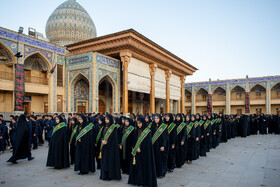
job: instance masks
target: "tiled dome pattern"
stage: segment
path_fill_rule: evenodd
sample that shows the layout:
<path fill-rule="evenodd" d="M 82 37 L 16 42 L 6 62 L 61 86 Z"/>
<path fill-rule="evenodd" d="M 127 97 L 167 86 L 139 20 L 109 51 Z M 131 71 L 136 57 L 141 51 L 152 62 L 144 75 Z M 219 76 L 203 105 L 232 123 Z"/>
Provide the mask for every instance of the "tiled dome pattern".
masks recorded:
<path fill-rule="evenodd" d="M 96 29 L 94 23 L 89 15 L 85 9 L 78 3 L 74 0 L 68 0 L 56 8 L 49 18 L 46 25 L 46 35 L 50 42 L 63 46 L 96 37 Z"/>

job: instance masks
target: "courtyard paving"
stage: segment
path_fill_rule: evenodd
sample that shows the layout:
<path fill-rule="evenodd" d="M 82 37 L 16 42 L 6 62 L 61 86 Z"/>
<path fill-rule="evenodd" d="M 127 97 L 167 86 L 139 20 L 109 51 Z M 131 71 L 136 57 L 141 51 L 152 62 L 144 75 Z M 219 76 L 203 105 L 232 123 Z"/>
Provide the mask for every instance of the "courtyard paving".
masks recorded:
<path fill-rule="evenodd" d="M 212 150 L 207 156 L 195 161 L 190 165 L 185 164 L 182 168 L 176 170 L 172 173 L 168 173 L 164 179 L 157 180 L 160 187 L 191 186 L 189 187 L 228 186 L 244 186 L 248 187 L 253 186 L 269 186 L 273 187 L 280 186 L 280 135 L 255 135 L 244 138 L 239 137 L 232 139 L 227 143 L 220 144 L 218 148 Z M 31 161 L 24 160 L 20 161 L 15 166 L 6 162 L 12 153 L 8 150 L 4 154 L 0 155 L 0 186 L 13 186 L 17 187 L 22 186 L 82 186 L 109 187 L 131 186 L 127 185 L 128 175 L 122 175 L 122 181 L 105 181 L 99 180 L 100 172 L 99 170 L 93 174 L 81 176 L 73 171 L 73 166 L 67 169 L 57 170 L 45 167 L 48 149 L 45 145 L 32 152 L 35 159 Z"/>

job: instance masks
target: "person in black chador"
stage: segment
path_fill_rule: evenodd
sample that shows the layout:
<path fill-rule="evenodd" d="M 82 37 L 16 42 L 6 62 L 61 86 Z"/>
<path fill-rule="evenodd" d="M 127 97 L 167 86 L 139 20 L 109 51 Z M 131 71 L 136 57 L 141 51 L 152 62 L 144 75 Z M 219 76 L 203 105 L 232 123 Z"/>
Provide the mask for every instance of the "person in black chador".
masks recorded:
<path fill-rule="evenodd" d="M 217 147 L 217 132 L 219 131 L 218 126 L 216 120 L 217 118 L 215 114 L 212 114 L 212 120 L 211 125 L 212 129 L 211 127 L 212 131 L 212 148 L 216 149 L 215 148 Z"/>
<path fill-rule="evenodd" d="M 31 144 L 30 137 L 30 133 L 27 121 L 25 115 L 21 115 L 19 118 L 17 125 L 17 130 L 15 138 L 15 146 L 13 150 L 13 154 L 11 158 L 7 161 L 10 162 L 11 162 L 15 164 L 17 163 L 16 161 L 20 159 L 23 159 L 28 158 L 29 161 L 34 159 L 34 157 L 31 157 L 30 142 Z"/>
<path fill-rule="evenodd" d="M 112 115 L 108 114 L 105 117 L 105 125 L 103 129 L 102 128 L 101 138 L 101 142 L 100 153 L 99 158 L 101 158 L 101 172 L 100 179 L 105 180 L 110 180 L 112 179 L 121 180 L 121 176 L 120 161 L 119 154 L 116 154 L 119 152 L 118 139 L 117 128 L 115 124 L 113 124 L 113 119 Z"/>
<path fill-rule="evenodd" d="M 177 168 L 181 168 L 184 164 L 186 159 L 187 149 L 186 135 L 187 135 L 186 127 L 186 123 L 189 123 L 189 121 L 187 122 L 186 120 L 184 123 L 182 114 L 178 113 L 175 117 L 176 131 L 176 166 Z"/>
<path fill-rule="evenodd" d="M 207 125 L 205 126 L 206 130 L 206 152 L 210 152 L 210 150 L 212 147 L 212 128 L 211 124 L 212 118 L 211 114 L 208 114 L 207 117 Z"/>
<path fill-rule="evenodd" d="M 141 116 L 137 118 L 137 125 L 133 135 L 133 146 L 132 155 L 133 157 L 131 161 L 130 173 L 129 174 L 128 184 L 139 185 L 137 186 L 143 185 L 141 186 L 155 187 L 157 186 L 156 171 L 155 164 L 155 160 L 153 151 L 151 129 L 147 128 L 147 124 L 145 121 L 144 117 Z"/>
<path fill-rule="evenodd" d="M 259 128 L 260 134 L 267 134 L 267 125 L 266 118 L 263 113 L 262 113 L 259 118 Z"/>
<path fill-rule="evenodd" d="M 90 172 L 95 172 L 95 155 L 94 146 L 96 138 L 96 130 L 94 124 L 91 123 L 89 124 L 87 117 L 83 115 L 78 116 L 79 125 L 76 132 L 76 137 L 75 141 L 76 145 L 75 154 L 75 164 L 74 171 L 80 171 L 79 175 L 87 174 Z"/>
<path fill-rule="evenodd" d="M 67 126 L 64 122 L 62 117 L 58 115 L 55 119 L 55 126 L 52 132 L 52 136 L 50 140 L 50 144 L 48 153 L 47 162 L 46 166 L 54 167 L 55 169 L 59 169 L 66 168 L 70 167 L 69 160 L 69 155 L 68 136 L 68 131 Z"/>
<path fill-rule="evenodd" d="M 188 114 L 185 121 L 188 121 L 187 117 L 188 119 L 190 117 L 190 123 L 189 122 L 186 129 L 187 131 L 187 138 L 188 144 L 187 155 L 186 159 L 188 164 L 191 164 L 193 159 L 194 161 L 195 159 L 195 141 L 196 137 L 195 130 L 195 124 L 194 126 L 195 120 L 195 116 L 193 115 L 191 115 L 191 118 Z"/>
<path fill-rule="evenodd" d="M 99 158 L 100 151 L 101 141 L 101 135 L 103 128 L 105 124 L 105 119 L 103 115 L 100 115 L 98 118 L 98 123 L 97 128 L 98 126 L 98 132 L 97 134 L 95 146 L 96 146 L 95 151 L 96 149 L 96 153 L 95 156 L 96 154 L 97 169 L 100 169 L 101 167 L 101 158 Z"/>
<path fill-rule="evenodd" d="M 71 164 L 72 166 L 75 162 L 75 155 L 76 139 L 76 133 L 78 126 L 78 122 L 77 118 L 73 117 L 74 118 L 70 119 L 69 124 L 69 134 L 70 152 Z"/>
<path fill-rule="evenodd" d="M 153 146 L 154 150 L 155 158 L 156 169 L 157 177 L 160 178 L 164 178 L 167 170 L 168 146 L 168 129 L 166 124 L 162 123 L 162 119 L 160 115 L 159 114 L 155 114 L 154 117 L 154 121 L 151 128 L 153 136 L 152 139 Z"/>
<path fill-rule="evenodd" d="M 169 126 L 167 127 L 168 129 L 169 140 L 168 143 L 168 156 L 167 167 L 167 171 L 172 172 L 173 172 L 176 164 L 176 140 L 177 136 L 176 125 L 177 124 L 173 123 L 173 115 L 169 113 L 165 115 L 165 123 Z"/>
<path fill-rule="evenodd" d="M 201 132 L 201 128 L 200 124 L 201 122 L 201 118 L 199 113 L 197 113 L 195 117 L 196 118 L 195 121 L 196 119 L 195 124 L 195 137 L 196 135 L 195 142 L 195 159 L 198 159 L 200 154 L 200 146 Z"/>
<path fill-rule="evenodd" d="M 210 121 L 207 120 L 207 115 L 203 115 L 202 119 L 203 121 L 202 125 L 201 126 L 201 134 L 200 149 L 200 156 L 206 156 L 206 148 L 207 144 L 206 140 L 207 142 L 206 138 L 207 134 L 206 136 L 207 132 L 209 134 L 208 128 Z"/>
<path fill-rule="evenodd" d="M 134 129 L 133 125 L 133 121 L 131 118 L 127 118 L 121 117 L 125 119 L 124 125 L 121 127 L 120 128 L 119 140 L 120 154 L 121 168 L 124 174 L 129 174 L 130 164 L 131 159 L 132 155 L 131 154 L 133 139 L 133 133 Z"/>

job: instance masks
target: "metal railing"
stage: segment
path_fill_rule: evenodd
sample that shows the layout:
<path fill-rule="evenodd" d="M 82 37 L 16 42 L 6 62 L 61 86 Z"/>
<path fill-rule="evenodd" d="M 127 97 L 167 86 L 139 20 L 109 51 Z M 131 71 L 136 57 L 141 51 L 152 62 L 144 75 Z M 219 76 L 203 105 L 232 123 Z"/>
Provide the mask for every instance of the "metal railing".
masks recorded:
<path fill-rule="evenodd" d="M 0 79 L 10 80 L 14 80 L 14 73 L 4 72 L 6 71 L 0 71 Z"/>

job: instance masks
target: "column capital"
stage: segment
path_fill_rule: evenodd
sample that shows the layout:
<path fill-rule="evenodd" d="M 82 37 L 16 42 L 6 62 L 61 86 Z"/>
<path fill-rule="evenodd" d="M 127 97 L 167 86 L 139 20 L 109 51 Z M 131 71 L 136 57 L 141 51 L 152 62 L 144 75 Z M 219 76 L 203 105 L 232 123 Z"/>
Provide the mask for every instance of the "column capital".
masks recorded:
<path fill-rule="evenodd" d="M 120 51 L 120 55 L 122 63 L 122 70 L 127 69 L 129 63 L 131 59 L 132 55 L 130 52 L 126 51 L 122 51 L 121 53 Z"/>
<path fill-rule="evenodd" d="M 171 76 L 172 72 L 171 70 L 165 70 L 165 75 L 166 81 L 169 81 Z"/>
<path fill-rule="evenodd" d="M 180 76 L 180 81 L 182 86 L 183 85 L 184 87 L 185 80 L 185 76 Z"/>
<path fill-rule="evenodd" d="M 151 76 L 154 76 L 157 69 L 157 64 L 151 64 L 149 66 L 150 68 L 150 72 Z"/>

